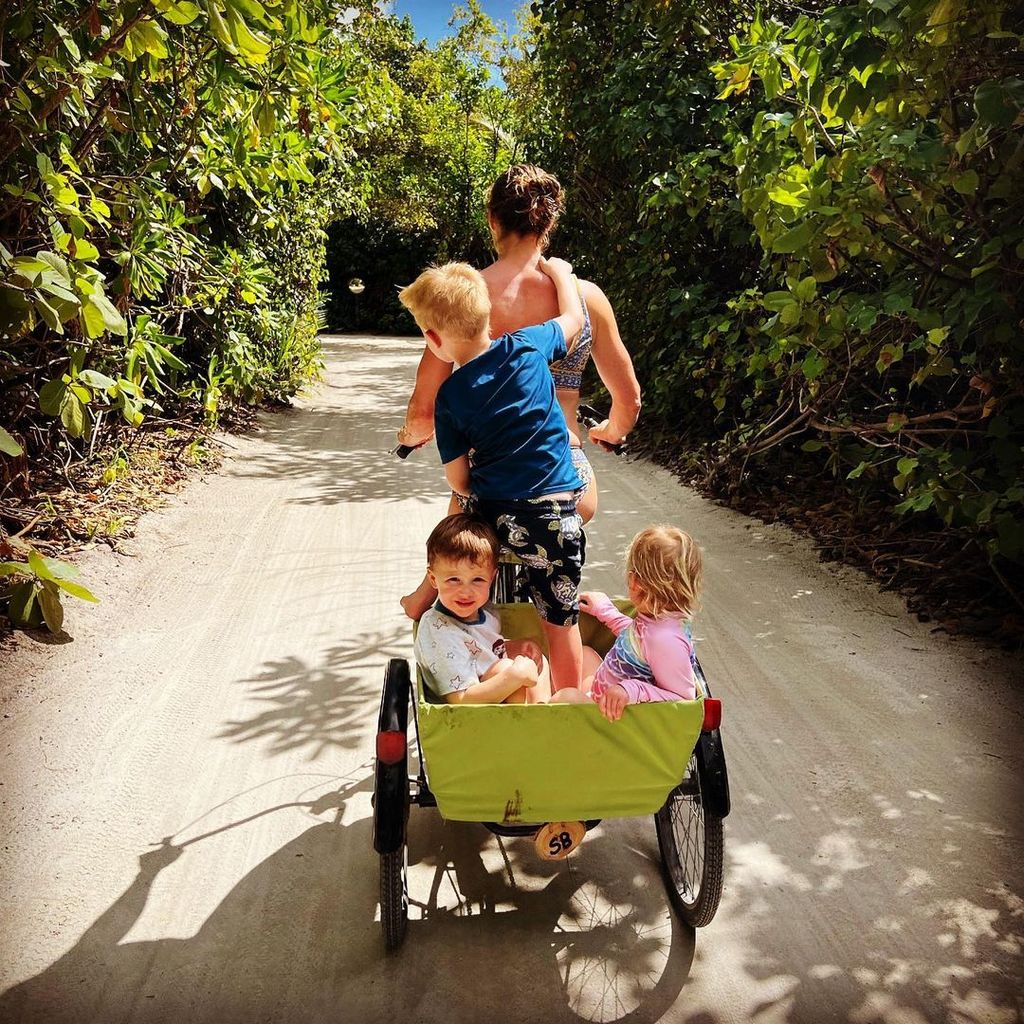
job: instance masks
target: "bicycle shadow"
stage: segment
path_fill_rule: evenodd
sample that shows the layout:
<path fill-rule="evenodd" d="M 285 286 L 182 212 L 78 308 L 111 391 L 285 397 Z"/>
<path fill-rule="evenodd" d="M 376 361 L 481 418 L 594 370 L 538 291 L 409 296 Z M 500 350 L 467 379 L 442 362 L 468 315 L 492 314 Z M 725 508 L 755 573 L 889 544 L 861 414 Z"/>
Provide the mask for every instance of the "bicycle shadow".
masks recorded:
<path fill-rule="evenodd" d="M 627 822 L 603 822 L 564 863 L 540 860 L 529 838 L 508 839 L 491 836 L 481 825 L 417 816 L 410 823 L 410 862 L 434 869 L 426 900 L 411 886 L 413 907 L 406 942 L 397 955 L 426 971 L 440 947 L 459 962 L 472 962 L 483 950 L 506 951 L 496 975 L 474 977 L 474 985 L 482 988 L 481 1002 L 498 1007 L 509 1020 L 552 1020 L 649 1024 L 662 1020 L 686 984 L 694 958 L 696 933 L 672 914 L 658 872 L 653 826 L 648 843 L 630 843 Z M 458 1013 L 451 1019 L 479 1019 Z"/>
<path fill-rule="evenodd" d="M 477 1021 L 486 1006 L 513 1020 L 653 1022 L 661 1018 L 686 981 L 693 952 L 692 938 L 669 919 L 658 923 L 665 899 L 635 889 L 630 878 L 603 868 L 608 837 L 592 836 L 583 847 L 593 851 L 579 862 L 551 865 L 537 859 L 525 840 L 499 845 L 480 826 L 446 825 L 436 815 L 416 821 L 411 896 L 424 908 L 421 920 L 411 920 L 406 946 L 395 955 L 386 956 L 376 915 L 378 880 L 370 817 L 346 821 L 353 797 L 364 801 L 372 784 L 367 773 L 352 783 L 313 799 L 278 804 L 184 840 L 170 837 L 140 856 L 137 874 L 125 891 L 56 962 L 0 995 L 0 1021 L 39 1024 L 102 1022 L 226 1024 L 259 1021 Z M 141 923 L 159 876 L 180 877 L 174 866 L 207 838 L 287 809 L 299 809 L 317 820 L 241 877 L 192 936 L 131 941 L 127 936 Z M 454 876 L 460 899 L 445 907 L 443 888 Z M 503 857 L 505 870 L 492 871 L 488 862 Z M 189 901 L 188 891 L 176 891 L 176 900 Z"/>

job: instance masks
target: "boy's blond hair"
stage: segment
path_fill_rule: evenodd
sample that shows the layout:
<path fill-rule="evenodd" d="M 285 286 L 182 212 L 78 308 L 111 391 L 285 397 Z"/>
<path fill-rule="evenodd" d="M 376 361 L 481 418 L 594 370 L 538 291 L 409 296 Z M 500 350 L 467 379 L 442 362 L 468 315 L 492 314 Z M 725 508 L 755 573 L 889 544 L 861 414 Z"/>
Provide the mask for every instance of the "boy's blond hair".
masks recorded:
<path fill-rule="evenodd" d="M 486 284 L 479 272 L 466 263 L 454 262 L 428 268 L 411 284 L 399 292 L 399 300 L 412 314 L 421 330 L 431 329 L 458 340 L 475 340 L 488 330 L 491 306 Z"/>
<path fill-rule="evenodd" d="M 703 561 L 700 548 L 688 534 L 676 527 L 659 525 L 646 528 L 634 537 L 628 549 L 626 561 L 627 571 L 633 575 L 635 585 L 639 590 L 644 613 L 656 618 L 670 613 L 689 619 L 697 607 L 697 598 L 703 582 Z"/>

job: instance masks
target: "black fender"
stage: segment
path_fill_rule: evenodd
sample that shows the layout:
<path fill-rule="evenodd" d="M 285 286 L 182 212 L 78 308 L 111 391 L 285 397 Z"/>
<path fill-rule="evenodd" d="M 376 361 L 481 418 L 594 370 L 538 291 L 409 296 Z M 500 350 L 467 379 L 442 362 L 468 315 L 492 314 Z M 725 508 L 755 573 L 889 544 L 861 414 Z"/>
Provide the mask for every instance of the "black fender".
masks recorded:
<path fill-rule="evenodd" d="M 696 749 L 701 788 L 701 798 L 707 812 L 724 819 L 730 812 L 731 806 L 727 771 L 720 730 L 716 730 L 700 734 Z"/>
<path fill-rule="evenodd" d="M 399 759 L 391 763 L 375 758 L 375 778 L 373 808 L 373 848 L 380 854 L 393 853 L 400 849 L 405 842 L 410 800 L 408 772 L 408 752 L 406 748 Z M 404 738 L 407 730 L 411 688 L 410 664 L 404 659 L 391 659 L 387 666 L 381 699 L 377 733 L 400 733 Z"/>

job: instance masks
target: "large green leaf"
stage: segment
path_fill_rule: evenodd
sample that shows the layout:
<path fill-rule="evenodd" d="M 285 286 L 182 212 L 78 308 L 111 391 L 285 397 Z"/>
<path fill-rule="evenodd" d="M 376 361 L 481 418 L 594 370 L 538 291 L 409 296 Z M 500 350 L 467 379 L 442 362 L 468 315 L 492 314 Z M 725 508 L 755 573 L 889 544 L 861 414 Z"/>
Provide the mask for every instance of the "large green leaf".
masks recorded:
<path fill-rule="evenodd" d="M 813 233 L 813 223 L 809 220 L 805 220 L 770 241 L 771 248 L 776 252 L 785 253 L 792 253 L 806 246 Z"/>
<path fill-rule="evenodd" d="M 67 388 L 66 382 L 62 379 L 55 379 L 46 383 L 39 392 L 39 405 L 42 412 L 50 416 L 56 416 L 60 414 Z"/>
<path fill-rule="evenodd" d="M 25 582 L 14 587 L 9 598 L 7 613 L 12 624 L 17 627 L 24 628 L 35 628 L 42 624 L 43 620 L 42 610 L 37 600 L 37 585 L 32 582 Z"/>
<path fill-rule="evenodd" d="M 0 427 L 0 452 L 9 456 L 18 456 L 23 454 L 23 448 L 6 429 Z"/>
<path fill-rule="evenodd" d="M 60 412 L 61 419 L 69 434 L 73 437 L 81 437 L 85 431 L 86 414 L 85 405 L 69 387 L 65 392 Z"/>
<path fill-rule="evenodd" d="M 60 632 L 64 619 L 64 611 L 56 584 L 50 581 L 45 581 L 37 594 L 37 600 L 41 609 L 45 623 L 50 632 L 56 634 Z"/>
<path fill-rule="evenodd" d="M 98 603 L 99 599 L 87 588 L 83 585 L 63 578 L 58 578 L 55 582 L 57 587 L 61 590 L 77 598 L 94 603 Z"/>

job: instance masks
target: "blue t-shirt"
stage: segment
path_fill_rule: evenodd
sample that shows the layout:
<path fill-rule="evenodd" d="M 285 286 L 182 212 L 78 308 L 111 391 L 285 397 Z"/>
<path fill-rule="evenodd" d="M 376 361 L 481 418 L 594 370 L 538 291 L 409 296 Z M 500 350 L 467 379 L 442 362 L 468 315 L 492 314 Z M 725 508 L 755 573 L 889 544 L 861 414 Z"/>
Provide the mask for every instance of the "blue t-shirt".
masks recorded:
<path fill-rule="evenodd" d="M 582 483 L 572 463 L 566 421 L 557 400 L 549 363 L 566 355 L 566 344 L 560 325 L 554 320 L 499 337 L 487 351 L 455 370 L 438 391 L 435 407 L 435 436 L 443 465 L 461 456 L 470 454 L 470 488 L 477 498 L 495 500 L 526 498 L 581 488 Z"/>

